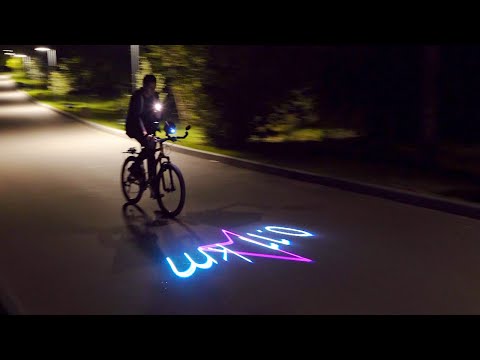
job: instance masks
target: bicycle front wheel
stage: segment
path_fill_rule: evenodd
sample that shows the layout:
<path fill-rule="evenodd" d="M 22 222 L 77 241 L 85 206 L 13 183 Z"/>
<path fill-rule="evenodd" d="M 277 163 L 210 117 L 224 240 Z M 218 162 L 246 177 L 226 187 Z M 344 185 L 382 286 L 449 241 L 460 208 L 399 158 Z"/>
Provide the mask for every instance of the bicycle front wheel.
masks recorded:
<path fill-rule="evenodd" d="M 143 178 L 139 178 L 130 173 L 129 169 L 133 165 L 137 158 L 133 156 L 129 156 L 124 162 L 122 167 L 121 174 L 121 185 L 123 194 L 125 198 L 129 204 L 135 204 L 139 202 L 145 189 L 144 180 Z"/>
<path fill-rule="evenodd" d="M 164 163 L 161 167 L 156 184 L 158 191 L 157 201 L 159 206 L 165 215 L 169 217 L 175 217 L 182 211 L 185 201 L 186 191 L 184 179 L 182 174 L 178 167 L 171 163 Z"/>

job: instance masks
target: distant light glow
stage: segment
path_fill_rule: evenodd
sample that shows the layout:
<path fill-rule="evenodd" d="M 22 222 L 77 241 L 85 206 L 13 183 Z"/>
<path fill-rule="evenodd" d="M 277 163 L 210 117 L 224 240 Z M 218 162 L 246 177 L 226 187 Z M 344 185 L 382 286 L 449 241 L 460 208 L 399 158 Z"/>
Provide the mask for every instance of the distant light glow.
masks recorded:
<path fill-rule="evenodd" d="M 17 57 L 24 58 L 28 56 L 24 54 L 15 54 L 12 56 Z"/>
<path fill-rule="evenodd" d="M 45 47 L 44 47 L 36 47 L 35 50 L 38 51 L 48 51 L 52 49 Z"/>
<path fill-rule="evenodd" d="M 1 51 L 8 52 L 13 52 L 13 50 L 9 49 L 5 49 Z"/>
<path fill-rule="evenodd" d="M 5 55 L 11 56 L 15 56 L 17 54 L 13 53 L 5 53 Z"/>

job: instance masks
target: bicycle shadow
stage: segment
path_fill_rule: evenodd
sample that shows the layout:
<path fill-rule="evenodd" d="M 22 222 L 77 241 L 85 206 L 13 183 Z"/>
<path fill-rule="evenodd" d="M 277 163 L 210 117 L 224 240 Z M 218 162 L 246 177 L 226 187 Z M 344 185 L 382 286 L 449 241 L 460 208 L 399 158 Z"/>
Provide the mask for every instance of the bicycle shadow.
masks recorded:
<path fill-rule="evenodd" d="M 138 205 L 125 203 L 122 207 L 122 216 L 128 232 L 122 235 L 120 241 L 116 241 L 116 252 L 114 257 L 113 266 L 115 272 L 121 272 L 133 268 L 165 264 L 165 259 L 169 253 L 181 253 L 192 249 L 204 244 L 205 240 L 200 237 L 186 222 L 173 218 L 165 217 L 162 212 L 157 210 L 150 215 L 142 208 Z M 132 251 L 132 246 L 137 250 L 139 251 Z"/>
<path fill-rule="evenodd" d="M 194 212 L 187 213 L 184 218 L 190 223 L 194 225 L 202 224 L 217 227 L 237 227 L 247 225 L 261 221 L 263 217 L 263 213 L 251 211 L 239 211 L 225 210 L 237 206 L 244 206 L 240 204 L 232 204 L 217 208 Z"/>
<path fill-rule="evenodd" d="M 167 225 L 167 221 L 161 222 L 154 217 L 149 216 L 143 209 L 136 205 L 126 203 L 122 207 L 122 216 L 125 224 L 125 228 L 119 230 L 115 235 L 108 239 L 103 239 L 103 242 L 114 251 L 112 266 L 112 272 L 119 273 L 135 269 L 154 266 L 161 262 L 165 257 L 161 247 L 158 246 L 158 236 L 155 231 L 155 227 L 161 227 Z"/>

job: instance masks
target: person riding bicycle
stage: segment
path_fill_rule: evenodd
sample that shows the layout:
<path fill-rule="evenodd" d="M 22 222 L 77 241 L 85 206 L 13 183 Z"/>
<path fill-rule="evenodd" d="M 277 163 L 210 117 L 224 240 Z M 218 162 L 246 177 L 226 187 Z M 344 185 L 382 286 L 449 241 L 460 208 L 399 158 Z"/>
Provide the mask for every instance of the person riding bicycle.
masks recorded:
<path fill-rule="evenodd" d="M 143 174 L 141 166 L 146 158 L 148 165 L 148 181 L 150 184 L 155 175 L 155 141 L 154 136 L 158 126 L 158 122 L 161 118 L 161 112 L 155 109 L 155 104 L 159 103 L 159 94 L 155 91 L 157 81 L 155 75 L 149 74 L 144 76 L 143 81 L 143 86 L 132 94 L 129 105 L 126 121 L 126 133 L 130 138 L 134 138 L 141 144 L 142 148 L 137 161 L 129 170 L 138 178 Z"/>

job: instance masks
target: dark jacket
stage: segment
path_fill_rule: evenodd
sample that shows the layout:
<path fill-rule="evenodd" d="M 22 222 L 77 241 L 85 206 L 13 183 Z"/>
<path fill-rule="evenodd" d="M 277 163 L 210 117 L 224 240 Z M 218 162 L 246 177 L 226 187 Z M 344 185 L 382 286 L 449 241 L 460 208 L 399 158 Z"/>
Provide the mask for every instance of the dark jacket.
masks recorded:
<path fill-rule="evenodd" d="M 126 134 L 132 138 L 144 136 L 140 123 L 141 120 L 149 134 L 154 134 L 158 126 L 157 121 L 153 114 L 154 106 L 155 102 L 159 101 L 159 96 L 157 92 L 151 98 L 144 98 L 142 89 L 138 89 L 132 94 L 129 105 L 126 121 Z"/>

